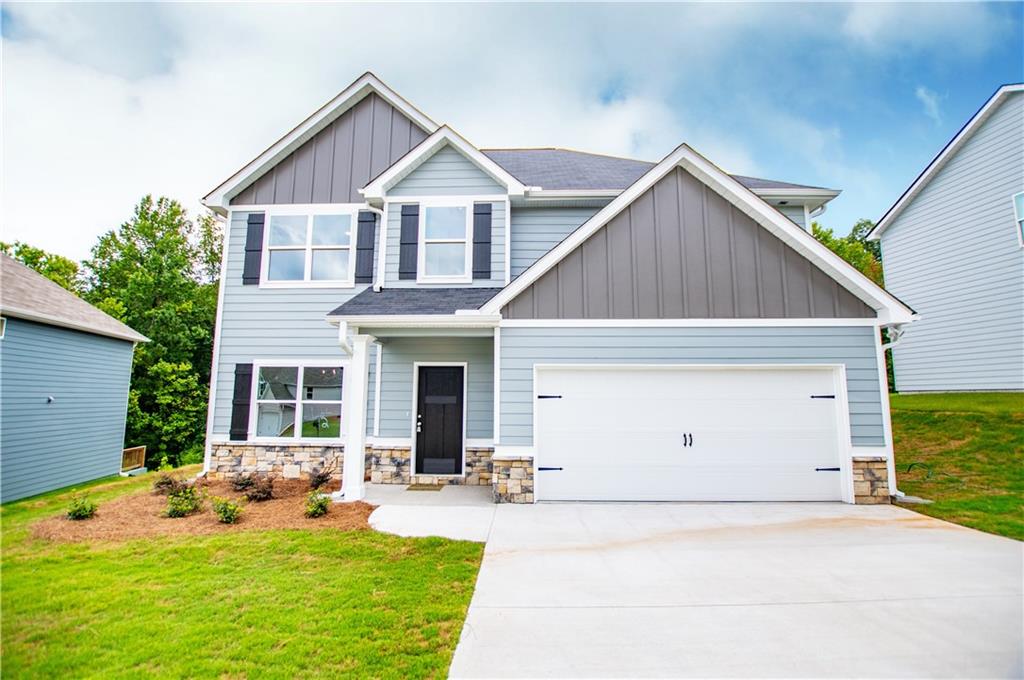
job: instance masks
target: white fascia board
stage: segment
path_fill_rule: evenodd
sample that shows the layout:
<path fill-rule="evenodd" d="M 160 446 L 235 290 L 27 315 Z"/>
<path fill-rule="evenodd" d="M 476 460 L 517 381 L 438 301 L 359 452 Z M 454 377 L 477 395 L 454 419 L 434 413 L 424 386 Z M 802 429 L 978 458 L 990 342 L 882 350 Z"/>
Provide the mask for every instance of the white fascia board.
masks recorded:
<path fill-rule="evenodd" d="M 539 187 L 528 187 L 527 193 L 525 198 L 529 200 L 561 200 L 584 199 L 595 199 L 614 198 L 623 192 L 622 190 L 614 189 L 595 189 L 591 190 L 581 189 L 557 190 L 545 190 Z"/>
<path fill-rule="evenodd" d="M 496 328 L 500 320 L 500 315 L 494 314 L 487 314 L 461 315 L 457 313 L 450 315 L 364 315 L 354 316 L 329 315 L 325 317 L 328 323 L 334 324 L 347 323 L 349 327 L 355 327 L 364 326 L 378 328 Z"/>
<path fill-rule="evenodd" d="M 367 200 L 381 201 L 388 191 L 446 145 L 450 145 L 465 156 L 479 168 L 497 182 L 507 187 L 509 196 L 522 196 L 526 191 L 527 187 L 447 125 L 443 125 L 366 185 L 360 191 Z"/>
<path fill-rule="evenodd" d="M 885 291 L 747 188 L 684 143 L 675 150 L 529 268 L 509 285 L 480 308 L 483 313 L 495 313 L 527 288 L 677 166 L 682 167 L 720 194 L 775 236 L 822 268 L 826 273 L 878 312 L 887 323 L 910 322 L 915 313 Z"/>
<path fill-rule="evenodd" d="M 95 327 L 56 316 L 28 309 L 6 305 L 0 306 L 0 316 L 16 318 L 52 326 L 59 327 L 136 343 L 143 343 L 150 342 L 149 338 L 129 328 L 125 333 L 114 330 L 99 329 Z"/>
<path fill-rule="evenodd" d="M 681 319 L 505 319 L 500 322 L 500 328 L 751 328 L 774 327 L 873 327 L 882 325 L 878 318 L 692 318 Z"/>
<path fill-rule="evenodd" d="M 874 228 L 867 236 L 867 240 L 878 241 L 885 230 L 912 201 L 990 116 L 1004 99 L 1012 93 L 1024 91 L 1024 83 L 1001 86 L 935 157 L 910 186 L 889 209 L 878 222 Z"/>
<path fill-rule="evenodd" d="M 756 195 L 765 199 L 782 198 L 787 198 L 795 200 L 818 200 L 825 199 L 830 200 L 838 196 L 842 192 L 837 190 L 827 189 L 789 188 L 757 188 L 749 190 Z"/>
<path fill-rule="evenodd" d="M 372 73 L 368 72 L 359 78 L 250 162 L 201 199 L 204 205 L 219 212 L 225 211 L 232 196 L 246 187 L 296 149 L 372 92 L 377 94 L 430 134 L 439 129 L 436 123 L 385 84 Z"/>

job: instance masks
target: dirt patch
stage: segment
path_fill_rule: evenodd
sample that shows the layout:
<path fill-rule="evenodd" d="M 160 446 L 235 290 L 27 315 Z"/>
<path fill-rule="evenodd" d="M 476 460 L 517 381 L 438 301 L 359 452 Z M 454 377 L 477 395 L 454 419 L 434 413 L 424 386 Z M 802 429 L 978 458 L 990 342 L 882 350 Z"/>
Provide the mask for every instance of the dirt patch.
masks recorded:
<path fill-rule="evenodd" d="M 199 482 L 199 487 L 206 496 L 201 512 L 184 518 L 169 518 L 162 516 L 167 506 L 167 497 L 145 491 L 101 503 L 95 516 L 89 520 L 73 521 L 62 515 L 43 520 L 32 526 L 32 534 L 39 538 L 64 542 L 104 540 L 114 541 L 180 535 L 204 535 L 251 530 L 276 529 L 331 529 L 344 531 L 369 529 L 368 517 L 376 507 L 362 502 L 340 504 L 332 503 L 326 516 L 311 519 L 304 516 L 305 500 L 309 491 L 308 482 L 296 480 L 277 480 L 274 487 L 274 499 L 261 502 L 247 502 L 224 481 Z M 244 504 L 240 520 L 234 526 L 220 523 L 210 506 L 209 498 L 214 496 L 241 500 Z"/>

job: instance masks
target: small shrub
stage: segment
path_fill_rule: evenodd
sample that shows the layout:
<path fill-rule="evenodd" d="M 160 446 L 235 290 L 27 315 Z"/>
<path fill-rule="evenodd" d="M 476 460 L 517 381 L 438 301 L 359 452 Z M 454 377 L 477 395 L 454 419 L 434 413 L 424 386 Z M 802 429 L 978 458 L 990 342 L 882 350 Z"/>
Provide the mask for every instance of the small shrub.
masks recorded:
<path fill-rule="evenodd" d="M 305 516 L 309 518 L 314 518 L 324 516 L 328 511 L 330 501 L 330 497 L 316 490 L 312 490 L 307 497 L 305 511 Z"/>
<path fill-rule="evenodd" d="M 171 495 L 180 491 L 188 486 L 187 482 L 179 478 L 176 478 L 169 474 L 165 473 L 161 473 L 153 484 L 153 490 L 156 494 L 163 495 Z"/>
<path fill-rule="evenodd" d="M 329 469 L 317 469 L 310 473 L 309 480 L 309 485 L 311 490 L 317 490 L 331 482 L 332 478 L 332 471 Z"/>
<path fill-rule="evenodd" d="M 221 523 L 230 524 L 235 524 L 240 517 L 242 510 L 241 505 L 237 502 L 227 498 L 213 497 L 211 503 L 214 511 Z"/>
<path fill-rule="evenodd" d="M 158 467 L 158 471 L 162 472 L 166 472 L 172 470 L 173 466 L 171 465 L 167 456 L 163 455 L 160 459 Z"/>
<path fill-rule="evenodd" d="M 245 490 L 244 495 L 247 500 L 251 502 L 260 502 L 269 500 L 273 498 L 273 491 L 274 481 L 273 477 L 267 476 L 254 476 L 253 482 L 251 486 Z"/>
<path fill-rule="evenodd" d="M 255 485 L 258 479 L 257 474 L 251 474 L 247 475 L 239 475 L 232 480 L 232 486 L 235 492 L 243 492 L 249 489 Z"/>
<path fill-rule="evenodd" d="M 85 496 L 80 495 L 73 497 L 69 506 L 67 513 L 67 517 L 72 520 L 83 520 L 92 518 L 95 514 L 97 510 L 97 505 Z"/>
<path fill-rule="evenodd" d="M 187 516 L 196 513 L 201 509 L 202 501 L 199 493 L 195 487 L 191 486 L 186 487 L 168 496 L 168 505 L 165 513 L 167 517 L 178 518 Z"/>

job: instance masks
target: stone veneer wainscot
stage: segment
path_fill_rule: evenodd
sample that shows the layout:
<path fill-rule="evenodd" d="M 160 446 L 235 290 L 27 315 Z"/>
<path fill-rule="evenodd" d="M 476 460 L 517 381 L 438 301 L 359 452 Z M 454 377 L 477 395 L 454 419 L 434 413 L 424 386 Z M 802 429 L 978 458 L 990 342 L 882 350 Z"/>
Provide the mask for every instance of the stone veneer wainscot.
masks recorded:
<path fill-rule="evenodd" d="M 854 503 L 859 504 L 886 504 L 891 502 L 890 491 L 888 481 L 888 474 L 887 459 L 883 457 L 854 457 L 852 467 L 854 491 Z"/>
<path fill-rule="evenodd" d="M 217 443 L 212 447 L 209 477 L 213 479 L 232 479 L 241 475 L 256 473 L 279 476 L 285 478 L 307 478 L 314 470 L 331 469 L 334 479 L 341 479 L 344 447 L 335 445 L 276 445 L 244 443 Z"/>
<path fill-rule="evenodd" d="M 377 484 L 428 484 L 486 486 L 492 483 L 491 459 L 493 454 L 493 448 L 467 447 L 465 454 L 466 471 L 464 476 L 423 475 L 412 475 L 411 458 L 411 448 L 401 447 L 375 447 L 367 447 L 370 454 L 370 482 Z"/>

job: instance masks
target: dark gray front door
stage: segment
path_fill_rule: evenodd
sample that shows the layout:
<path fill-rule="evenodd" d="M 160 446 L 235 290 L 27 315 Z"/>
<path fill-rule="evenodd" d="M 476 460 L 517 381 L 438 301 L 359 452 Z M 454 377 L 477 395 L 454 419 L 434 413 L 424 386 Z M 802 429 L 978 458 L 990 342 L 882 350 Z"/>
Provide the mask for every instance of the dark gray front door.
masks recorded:
<path fill-rule="evenodd" d="M 463 406 L 464 370 L 462 366 L 419 366 L 416 430 L 416 456 L 415 473 L 420 474 L 461 474 L 463 451 Z"/>

